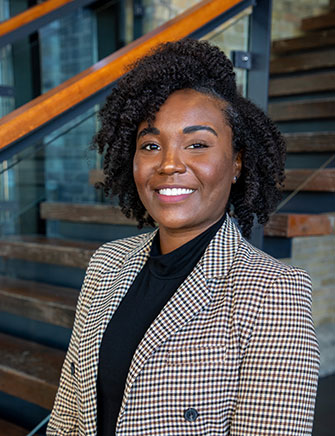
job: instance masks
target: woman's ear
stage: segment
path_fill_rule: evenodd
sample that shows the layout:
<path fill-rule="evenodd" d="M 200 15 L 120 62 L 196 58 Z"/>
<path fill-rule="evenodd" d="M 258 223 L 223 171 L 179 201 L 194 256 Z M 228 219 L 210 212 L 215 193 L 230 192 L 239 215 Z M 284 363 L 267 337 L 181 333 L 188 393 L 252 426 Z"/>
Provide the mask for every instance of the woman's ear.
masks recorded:
<path fill-rule="evenodd" d="M 233 183 L 237 183 L 236 182 L 239 177 L 241 173 L 242 167 L 242 151 L 239 151 L 236 155 L 235 160 L 234 158 L 233 179 Z"/>

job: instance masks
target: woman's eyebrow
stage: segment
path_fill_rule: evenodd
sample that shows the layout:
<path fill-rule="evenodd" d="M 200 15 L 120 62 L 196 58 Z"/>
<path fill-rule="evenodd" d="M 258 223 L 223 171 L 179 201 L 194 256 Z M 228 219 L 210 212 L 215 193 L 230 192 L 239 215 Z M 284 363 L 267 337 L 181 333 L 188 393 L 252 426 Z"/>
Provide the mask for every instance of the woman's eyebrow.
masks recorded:
<path fill-rule="evenodd" d="M 206 130 L 210 132 L 216 136 L 218 136 L 217 132 L 212 128 L 208 126 L 204 125 L 193 125 L 195 126 L 191 126 L 185 127 L 182 132 L 186 134 L 201 130 Z"/>
<path fill-rule="evenodd" d="M 149 134 L 159 135 L 160 133 L 160 132 L 157 128 L 153 127 L 146 127 L 138 133 L 137 139 L 144 136 L 144 135 Z"/>

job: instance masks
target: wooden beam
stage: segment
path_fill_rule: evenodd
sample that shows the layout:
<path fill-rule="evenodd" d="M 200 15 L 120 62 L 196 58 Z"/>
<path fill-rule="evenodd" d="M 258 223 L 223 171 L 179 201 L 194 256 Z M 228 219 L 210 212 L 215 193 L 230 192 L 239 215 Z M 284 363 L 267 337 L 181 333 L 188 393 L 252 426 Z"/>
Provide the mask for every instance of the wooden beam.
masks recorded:
<path fill-rule="evenodd" d="M 314 174 L 313 178 L 310 179 L 308 183 L 303 186 L 301 190 L 306 191 L 335 192 L 335 168 L 331 168 L 318 171 L 311 169 L 287 169 L 285 172 L 286 178 L 284 184 L 284 191 L 292 191 L 296 189 L 301 185 Z"/>
<path fill-rule="evenodd" d="M 84 242 L 40 237 L 26 236 L 14 237 L 0 240 L 0 253 L 3 258 L 12 258 L 35 262 L 46 263 L 78 268 L 86 269 L 89 261 L 94 252 L 101 244 L 99 243 Z"/>
<path fill-rule="evenodd" d="M 79 204 L 55 202 L 46 202 L 41 203 L 40 214 L 43 219 L 67 221 L 73 222 L 92 223 L 119 225 L 126 225 L 137 226 L 137 221 L 134 219 L 128 219 L 121 211 L 119 207 L 117 207 L 105 204 Z"/>
<path fill-rule="evenodd" d="M 335 50 L 331 49 L 332 50 L 328 49 L 317 52 L 300 53 L 292 55 L 284 56 L 273 59 L 270 62 L 270 72 L 272 75 L 276 74 L 297 72 L 300 71 L 304 71 L 315 70 L 325 68 L 330 68 L 335 66 Z"/>
<path fill-rule="evenodd" d="M 117 80 L 123 75 L 127 66 L 143 56 L 160 43 L 178 40 L 190 34 L 238 4 L 241 0 L 203 0 L 180 15 L 107 57 L 91 67 L 37 98 L 7 115 L 0 120 L 0 149 L 5 147 L 45 124 L 96 93 Z"/>
<path fill-rule="evenodd" d="M 53 404 L 58 385 L 60 373 L 65 354 L 64 352 L 1 333 L 0 334 L 0 390 L 8 394 L 22 399 L 38 405 L 47 409 L 51 409 Z"/>
<path fill-rule="evenodd" d="M 308 94 L 318 92 L 335 91 L 335 72 L 323 72 L 319 73 L 289 77 L 271 78 L 269 84 L 269 97 L 284 96 L 302 94 Z"/>
<path fill-rule="evenodd" d="M 29 432 L 29 430 L 25 429 L 14 424 L 10 422 L 0 419 L 0 436 L 26 436 Z"/>
<path fill-rule="evenodd" d="M 335 12 L 333 11 L 332 11 L 325 14 L 313 17 L 309 17 L 302 20 L 301 22 L 300 29 L 303 31 L 311 31 L 330 28 L 335 27 Z"/>
<path fill-rule="evenodd" d="M 319 119 L 330 119 L 335 118 L 335 99 L 331 98 L 319 99 L 301 100 L 269 103 L 269 115 L 275 122 L 285 121 Z"/>
<path fill-rule="evenodd" d="M 285 133 L 284 136 L 286 141 L 288 153 L 298 153 L 321 152 L 335 152 L 335 132 L 310 132 L 308 133 Z"/>
<path fill-rule="evenodd" d="M 277 54 L 282 53 L 293 52 L 303 50 L 308 50 L 312 49 L 329 47 L 335 45 L 335 29 L 331 29 L 311 33 L 304 36 L 286 39 L 274 41 L 272 44 L 272 48 L 271 50 L 272 54 Z"/>
<path fill-rule="evenodd" d="M 268 222 L 264 227 L 264 236 L 269 236 L 284 237 L 288 238 L 293 237 L 309 236 L 326 235 L 334 233 L 334 216 L 323 214 L 282 214 L 278 213 L 271 216 Z"/>
<path fill-rule="evenodd" d="M 45 284 L 37 282 L 16 279 L 0 276 L 0 311 L 10 313 L 19 316 L 60 326 L 67 328 L 72 328 L 74 318 L 76 303 L 79 294 L 78 290 Z"/>

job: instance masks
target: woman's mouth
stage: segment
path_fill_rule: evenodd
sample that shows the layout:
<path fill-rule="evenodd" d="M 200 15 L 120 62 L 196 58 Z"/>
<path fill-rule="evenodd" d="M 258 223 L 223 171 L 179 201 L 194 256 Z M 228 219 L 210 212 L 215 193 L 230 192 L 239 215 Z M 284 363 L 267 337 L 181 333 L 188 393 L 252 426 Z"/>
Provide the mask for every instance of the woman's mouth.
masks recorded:
<path fill-rule="evenodd" d="M 186 188 L 162 188 L 155 191 L 158 195 L 159 199 L 164 202 L 176 202 L 181 201 L 187 198 L 195 191 L 194 189 Z"/>
<path fill-rule="evenodd" d="M 158 192 L 160 195 L 171 196 L 177 196 L 185 194 L 190 194 L 195 191 L 194 190 L 186 188 L 162 188 L 164 189 L 159 189 Z"/>

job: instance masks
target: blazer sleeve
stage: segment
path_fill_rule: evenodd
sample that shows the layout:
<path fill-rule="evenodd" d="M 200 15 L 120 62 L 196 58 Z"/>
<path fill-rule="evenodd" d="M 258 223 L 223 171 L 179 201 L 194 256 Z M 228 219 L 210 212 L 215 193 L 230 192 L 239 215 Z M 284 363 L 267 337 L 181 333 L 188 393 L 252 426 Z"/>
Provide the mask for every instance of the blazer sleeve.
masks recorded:
<path fill-rule="evenodd" d="M 296 269 L 292 269 L 276 279 L 264 298 L 263 304 L 259 312 L 241 364 L 239 391 L 235 413 L 232 420 L 230 436 L 307 436 L 312 434 L 314 408 L 317 389 L 319 364 L 319 350 L 312 319 L 311 310 L 311 282 L 309 276 L 303 271 Z"/>
<path fill-rule="evenodd" d="M 98 268 L 95 259 L 96 252 L 91 259 L 86 273 L 81 291 L 79 295 L 76 309 L 75 318 L 69 345 L 63 365 L 61 373 L 60 382 L 51 414 L 46 434 L 49 436 L 78 435 L 79 431 L 78 426 L 78 408 L 80 407 L 76 393 L 76 369 L 78 361 L 78 350 L 81 333 L 89 307 L 92 295 L 98 280 Z"/>

